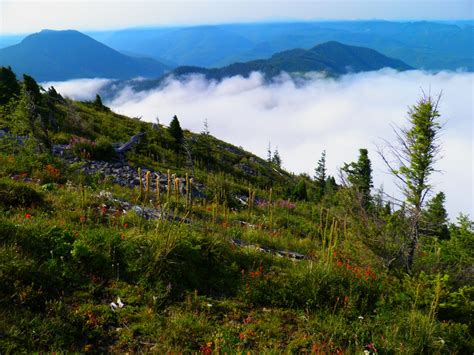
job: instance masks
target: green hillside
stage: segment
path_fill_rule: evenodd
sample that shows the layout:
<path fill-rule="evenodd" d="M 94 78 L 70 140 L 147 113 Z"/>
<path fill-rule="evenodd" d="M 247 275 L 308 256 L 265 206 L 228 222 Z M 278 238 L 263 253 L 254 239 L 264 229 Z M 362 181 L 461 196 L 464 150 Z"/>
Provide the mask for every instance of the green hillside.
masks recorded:
<path fill-rule="evenodd" d="M 34 75 L 37 80 L 44 81 L 55 81 L 79 78 L 112 78 L 123 79 L 141 76 L 156 77 L 162 75 L 168 67 L 163 64 L 151 58 L 139 58 L 126 56 L 79 32 L 71 30 L 61 31 L 44 30 L 28 36 L 19 43 L 5 48 L 0 49 L 0 65 L 11 66 L 19 76 L 25 73 Z"/>
<path fill-rule="evenodd" d="M 473 304 L 474 222 L 462 214 L 455 223 L 448 223 L 443 205 L 444 194 L 437 194 L 423 209 L 417 248 L 412 248 L 409 200 L 399 208 L 371 187 L 370 159 L 367 150 L 361 148 L 359 160 L 342 166 L 348 183 L 338 184 L 325 171 L 325 154 L 315 158 L 315 177 L 297 176 L 281 169 L 277 151 L 266 160 L 217 139 L 208 132 L 196 133 L 181 129 L 178 117 L 167 128 L 116 114 L 103 105 L 99 96 L 92 102 L 77 102 L 62 98 L 52 87 L 45 93 L 29 75 L 19 82 L 9 68 L 0 68 L 0 335 L 0 353 L 62 352 L 253 353 L 363 353 L 368 354 L 473 353 Z M 408 262 L 413 249 L 413 263 Z"/>

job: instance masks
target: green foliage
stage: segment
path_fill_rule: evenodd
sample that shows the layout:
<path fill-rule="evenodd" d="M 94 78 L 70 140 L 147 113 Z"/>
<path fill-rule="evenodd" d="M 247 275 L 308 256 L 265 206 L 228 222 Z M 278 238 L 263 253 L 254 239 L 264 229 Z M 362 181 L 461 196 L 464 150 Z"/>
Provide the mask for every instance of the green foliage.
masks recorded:
<path fill-rule="evenodd" d="M 300 200 L 308 200 L 308 195 L 306 185 L 306 183 L 304 179 L 299 179 L 299 180 L 295 186 L 294 187 L 292 192 L 291 193 L 293 199 Z"/>
<path fill-rule="evenodd" d="M 54 113 L 55 125 L 43 120 L 54 142 L 75 141 L 98 159 L 110 158 L 110 142 L 123 142 L 137 132 L 145 132 L 144 138 L 127 156 L 130 164 L 193 177 L 197 192 L 192 205 L 180 194 L 159 201 L 142 199 L 140 191 L 112 184 L 97 176 L 77 174 L 80 163 L 69 166 L 46 151 L 39 153 L 37 139 L 26 139 L 22 145 L 16 139 L 3 139 L 0 154 L 0 319 L 0 350 L 8 352 L 176 352 L 231 353 L 238 352 L 279 353 L 284 352 L 347 353 L 472 353 L 472 273 L 474 242 L 473 222 L 465 215 L 449 226 L 450 240 L 424 234 L 420 241 L 412 273 L 405 274 L 400 249 L 405 245 L 411 224 L 407 209 L 385 210 L 382 194 L 373 201 L 375 213 L 357 214 L 352 190 L 339 188 L 332 177 L 325 176 L 325 154 L 320 162 L 322 178 L 315 181 L 305 174 L 296 177 L 251 154 L 206 134 L 184 133 L 195 173 L 180 167 L 172 144 L 176 141 L 169 130 L 102 110 L 89 103 L 79 103 L 62 99 L 52 92 L 42 94 L 36 113 Z M 10 124 L 17 119 L 29 122 L 25 94 L 2 108 L 2 121 Z M 443 220 L 442 195 L 428 204 L 429 220 Z M 348 165 L 354 186 L 367 171 L 356 162 Z M 159 218 L 149 220 L 140 212 L 144 209 L 153 210 Z M 314 197 L 318 188 L 325 193 L 317 203 Z M 123 307 L 110 305 L 120 297 Z"/>
<path fill-rule="evenodd" d="M 409 113 L 410 127 L 401 131 L 401 139 L 405 142 L 404 149 L 399 152 L 400 156 L 406 159 L 408 163 L 401 166 L 394 172 L 403 179 L 405 185 L 404 190 L 407 198 L 407 202 L 414 206 L 415 209 L 421 209 L 425 197 L 426 191 L 432 187 L 428 182 L 428 178 L 434 170 L 434 164 L 436 160 L 439 149 L 437 142 L 438 132 L 441 127 L 438 122 L 439 114 L 437 106 L 437 101 L 430 97 L 423 97 L 416 105 L 410 108 Z"/>
<path fill-rule="evenodd" d="M 72 149 L 75 155 L 84 158 L 105 161 L 109 161 L 113 160 L 117 158 L 117 153 L 108 139 L 104 137 L 100 137 L 94 142 L 87 140 L 83 139 L 73 142 Z"/>
<path fill-rule="evenodd" d="M 315 175 L 314 179 L 315 181 L 317 191 L 316 194 L 316 198 L 318 202 L 324 195 L 326 180 L 326 151 L 323 151 L 315 169 Z"/>
<path fill-rule="evenodd" d="M 438 139 L 441 126 L 438 120 L 440 116 L 438 109 L 438 104 L 440 97 L 436 100 L 429 96 L 424 96 L 413 106 L 409 110 L 409 127 L 397 130 L 398 146 L 390 145 L 391 158 L 395 161 L 395 167 L 381 151 L 382 158 L 401 184 L 401 188 L 406 197 L 406 201 L 410 209 L 411 227 L 410 236 L 411 240 L 407 260 L 408 269 L 412 266 L 420 232 L 420 219 L 426 196 L 432 187 L 429 181 L 430 176 L 434 171 L 434 165 L 438 157 L 439 149 Z"/>
<path fill-rule="evenodd" d="M 357 162 L 353 162 L 349 164 L 345 163 L 341 170 L 347 174 L 347 179 L 351 186 L 360 194 L 361 198 L 361 204 L 363 208 L 367 210 L 371 201 L 371 188 L 373 187 L 372 178 L 372 173 L 371 162 L 369 158 L 367 149 L 359 149 L 359 157 Z"/>
<path fill-rule="evenodd" d="M 12 99 L 20 95 L 20 86 L 17 81 L 15 73 L 12 71 L 11 67 L 5 67 L 1 66 L 0 69 L 0 105 L 4 105 L 8 103 Z"/>
<path fill-rule="evenodd" d="M 446 210 L 444 206 L 445 200 L 445 195 L 443 192 L 439 192 L 428 202 L 425 211 L 423 211 L 421 223 L 421 229 L 424 234 L 437 237 L 441 239 L 449 239 L 448 218 Z"/>
<path fill-rule="evenodd" d="M 175 115 L 172 120 L 169 127 L 169 134 L 170 132 L 172 139 L 173 137 L 173 144 L 172 148 L 176 153 L 177 154 L 183 150 L 183 147 L 184 135 L 178 119 L 176 115 Z"/>
<path fill-rule="evenodd" d="M 21 207 L 39 207 L 44 205 L 44 201 L 43 197 L 40 193 L 33 189 L 29 186 L 25 184 L 8 182 L 10 183 L 0 181 L 0 206 L 5 209 Z"/>

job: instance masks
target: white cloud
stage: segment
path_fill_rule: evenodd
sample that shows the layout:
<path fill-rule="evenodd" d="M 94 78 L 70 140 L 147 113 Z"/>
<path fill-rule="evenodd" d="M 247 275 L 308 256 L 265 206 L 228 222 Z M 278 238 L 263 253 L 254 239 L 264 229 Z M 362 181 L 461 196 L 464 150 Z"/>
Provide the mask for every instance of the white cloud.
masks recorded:
<path fill-rule="evenodd" d="M 109 79 L 102 79 L 99 78 L 95 79 L 78 79 L 60 82 L 49 82 L 41 83 L 41 86 L 47 89 L 52 86 L 59 92 L 64 96 L 78 100 L 90 100 L 94 98 L 99 90 L 105 85 L 112 81 Z"/>
<path fill-rule="evenodd" d="M 268 141 L 278 148 L 285 168 L 294 172 L 305 172 L 311 175 L 322 151 L 326 150 L 329 173 L 337 176 L 337 170 L 344 163 L 357 159 L 359 148 L 367 148 L 374 167 L 375 186 L 384 185 L 386 193 L 395 193 L 396 189 L 376 153 L 375 144 L 383 138 L 388 140 L 393 139 L 391 124 L 403 125 L 406 121 L 408 106 L 414 104 L 421 95 L 421 88 L 434 94 L 444 90 L 440 106 L 441 119 L 446 123 L 441 140 L 444 158 L 437 165 L 445 173 L 432 176 L 437 191 L 441 190 L 446 193 L 448 211 L 453 218 L 461 211 L 474 216 L 473 199 L 473 165 L 474 155 L 472 142 L 473 132 L 473 73 L 459 73 L 451 72 L 429 73 L 420 71 L 398 72 L 391 70 L 347 75 L 339 79 L 315 79 L 302 86 L 284 78 L 272 85 L 265 85 L 260 74 L 254 73 L 250 78 L 232 77 L 220 83 L 209 82 L 197 76 L 188 82 L 170 81 L 163 89 L 137 93 L 129 89 L 123 90 L 117 98 L 108 103 L 116 112 L 131 116 L 142 116 L 144 120 L 153 121 L 158 116 L 161 122 L 167 124 L 175 113 L 184 127 L 194 131 L 202 131 L 204 118 L 208 120 L 211 134 L 265 157 Z M 95 84 L 86 85 L 76 92 L 73 88 L 77 82 L 72 85 L 56 85 L 59 91 L 66 90 L 72 96 L 74 92 L 83 94 L 90 89 L 93 96 L 97 90 Z"/>

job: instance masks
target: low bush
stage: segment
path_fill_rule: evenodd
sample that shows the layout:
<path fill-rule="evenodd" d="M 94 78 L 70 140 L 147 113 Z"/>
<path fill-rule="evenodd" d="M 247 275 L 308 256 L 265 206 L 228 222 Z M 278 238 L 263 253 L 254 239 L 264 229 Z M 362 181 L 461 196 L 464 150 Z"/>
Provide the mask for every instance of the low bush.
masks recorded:
<path fill-rule="evenodd" d="M 44 199 L 42 194 L 38 192 L 34 189 L 27 185 L 22 183 L 6 182 L 0 182 L 0 206 L 7 209 L 10 208 L 15 208 L 22 207 L 24 208 L 39 207 L 44 205 Z"/>

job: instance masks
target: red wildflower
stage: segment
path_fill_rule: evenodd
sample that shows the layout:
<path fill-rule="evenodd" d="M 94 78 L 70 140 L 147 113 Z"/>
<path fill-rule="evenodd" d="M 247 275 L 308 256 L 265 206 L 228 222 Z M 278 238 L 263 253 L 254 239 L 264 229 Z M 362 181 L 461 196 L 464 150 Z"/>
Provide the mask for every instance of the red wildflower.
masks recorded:
<path fill-rule="evenodd" d="M 129 225 L 127 224 L 129 223 L 125 223 L 124 226 L 125 229 L 127 229 Z"/>
<path fill-rule="evenodd" d="M 243 332 L 242 331 L 239 335 L 239 338 L 241 341 L 245 339 L 246 338 L 246 334 Z"/>
<path fill-rule="evenodd" d="M 213 342 L 209 342 L 207 343 L 201 347 L 200 351 L 202 352 L 200 353 L 207 354 L 212 354 L 212 346 Z"/>
<path fill-rule="evenodd" d="M 25 219 L 31 219 L 31 214 L 27 213 L 26 215 L 25 213 Z"/>

